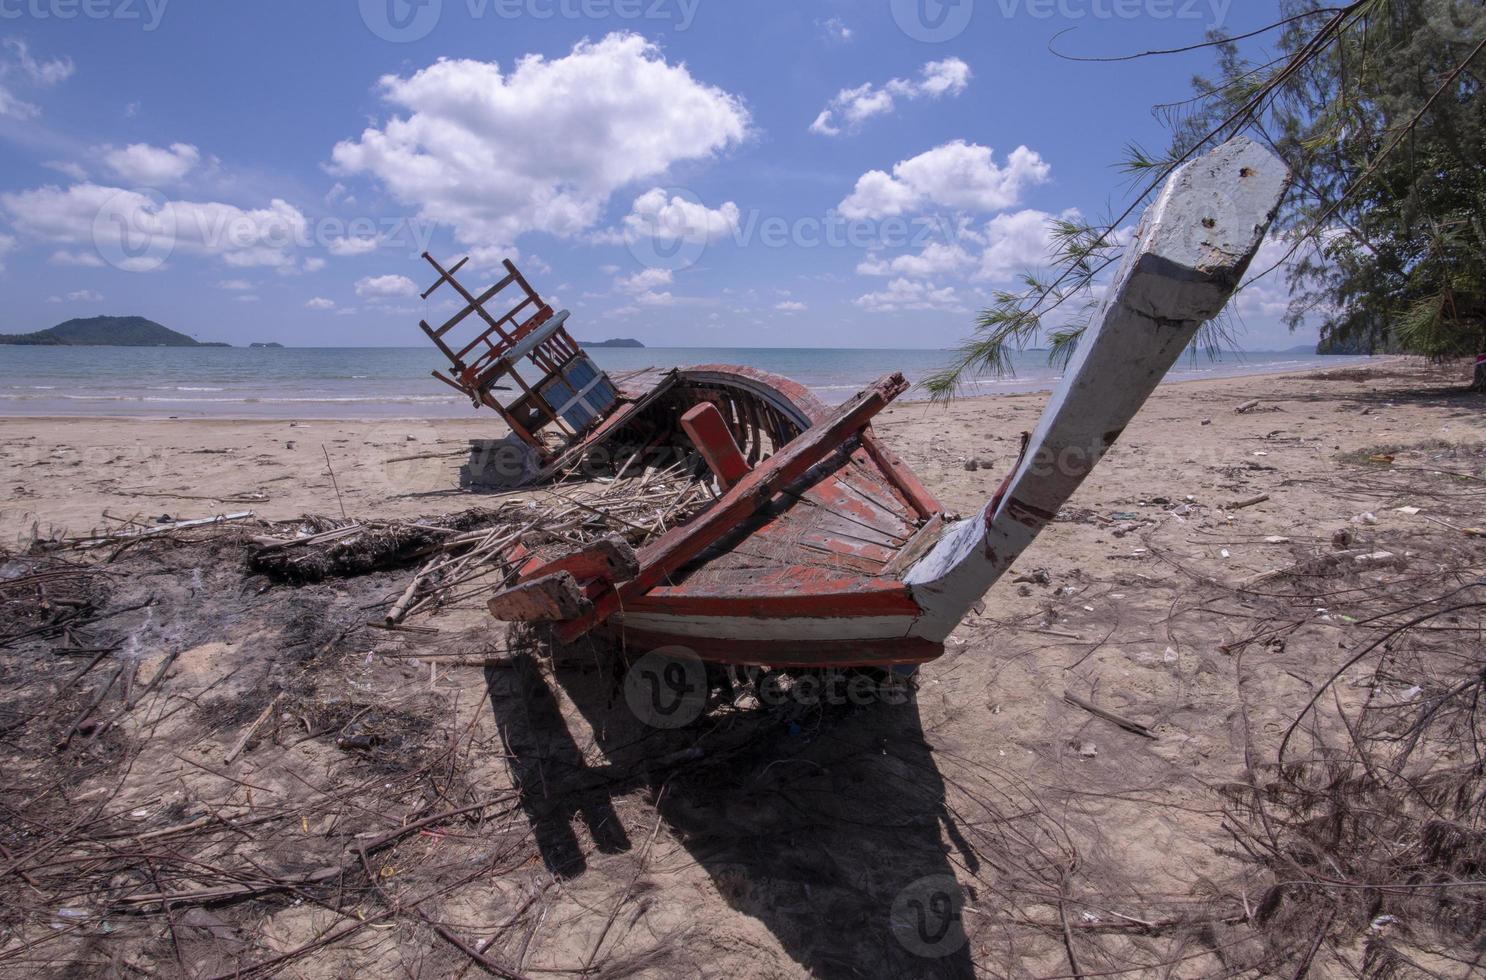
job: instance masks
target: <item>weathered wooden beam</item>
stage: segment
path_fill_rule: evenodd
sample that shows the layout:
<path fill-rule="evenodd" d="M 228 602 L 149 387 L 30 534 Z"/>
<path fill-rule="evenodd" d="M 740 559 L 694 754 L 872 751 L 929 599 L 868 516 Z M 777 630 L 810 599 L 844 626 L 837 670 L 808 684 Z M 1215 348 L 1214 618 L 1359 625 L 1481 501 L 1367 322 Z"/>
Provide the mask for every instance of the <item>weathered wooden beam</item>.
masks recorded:
<path fill-rule="evenodd" d="M 1239 137 L 1174 172 L 1147 213 L 1100 310 L 1080 340 L 1076 355 L 1041 419 L 1023 459 L 1001 493 L 977 516 L 948 528 L 933 549 L 903 576 L 926 613 L 912 630 L 915 636 L 942 641 L 1056 514 L 1124 430 L 1201 326 L 1223 309 L 1262 242 L 1291 178 L 1283 162 L 1257 143 Z"/>
<path fill-rule="evenodd" d="M 501 622 L 562 622 L 581 616 L 590 610 L 591 606 L 573 575 L 564 571 L 515 586 L 500 593 L 489 600 L 488 607 L 493 617 Z"/>
<path fill-rule="evenodd" d="M 421 298 L 425 300 L 451 277 L 460 271 L 470 261 L 468 256 L 463 258 L 451 268 L 446 271 L 425 252 L 422 256 L 440 272 L 440 277 L 434 284 L 421 294 Z"/>
<path fill-rule="evenodd" d="M 835 451 L 864 428 L 870 420 L 910 386 L 900 372 L 883 377 L 836 410 L 833 414 L 804 432 L 768 460 L 753 469 L 710 508 L 690 522 L 668 532 L 640 551 L 640 573 L 624 585 L 593 597 L 593 610 L 560 627 L 557 635 L 565 642 L 571 642 L 620 609 L 623 603 L 643 595 L 766 505 L 773 497 Z"/>
<path fill-rule="evenodd" d="M 580 582 L 599 579 L 612 583 L 628 581 L 637 575 L 640 567 L 636 551 L 619 535 L 611 535 L 571 552 L 551 559 L 535 559 L 522 570 L 523 578 L 534 579 L 560 572 L 567 572 Z"/>
<path fill-rule="evenodd" d="M 726 422 L 715 405 L 710 402 L 702 402 L 689 409 L 680 419 L 681 426 L 713 473 L 723 491 L 728 490 L 750 472 L 750 466 L 738 446 Z"/>
<path fill-rule="evenodd" d="M 942 512 L 943 508 L 937 499 L 895 452 L 888 448 L 870 429 L 862 433 L 861 443 L 886 477 L 921 518 L 927 520 Z"/>

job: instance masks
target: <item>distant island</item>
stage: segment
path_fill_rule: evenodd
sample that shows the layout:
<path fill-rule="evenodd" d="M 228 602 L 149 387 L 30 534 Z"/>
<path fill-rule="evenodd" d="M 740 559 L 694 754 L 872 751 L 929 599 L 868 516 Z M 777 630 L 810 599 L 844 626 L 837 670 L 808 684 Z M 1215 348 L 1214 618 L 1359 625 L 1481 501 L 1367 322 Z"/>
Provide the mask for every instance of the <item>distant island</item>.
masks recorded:
<path fill-rule="evenodd" d="M 203 343 L 143 317 L 97 316 L 70 320 L 48 329 L 21 335 L 0 335 L 0 344 L 35 346 L 114 346 L 139 347 L 230 347 L 224 343 Z"/>
<path fill-rule="evenodd" d="M 580 345 L 587 348 L 621 348 L 642 349 L 646 346 L 636 339 L 609 339 L 602 341 L 579 341 Z"/>
<path fill-rule="evenodd" d="M 250 348 L 257 349 L 280 349 L 285 348 L 283 344 L 275 342 L 254 342 L 249 345 Z"/>

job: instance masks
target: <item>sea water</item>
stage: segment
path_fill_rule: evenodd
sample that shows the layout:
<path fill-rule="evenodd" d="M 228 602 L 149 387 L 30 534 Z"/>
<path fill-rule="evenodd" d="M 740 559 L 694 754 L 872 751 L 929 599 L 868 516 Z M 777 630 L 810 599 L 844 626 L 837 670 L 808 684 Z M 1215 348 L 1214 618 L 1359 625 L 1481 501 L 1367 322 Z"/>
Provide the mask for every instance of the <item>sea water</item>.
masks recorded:
<path fill-rule="evenodd" d="M 271 418 L 380 418 L 468 416 L 476 411 L 467 398 L 431 376 L 432 370 L 449 368 L 434 348 L 144 348 L 0 346 L 0 416 L 93 416 Z M 914 383 L 951 362 L 954 354 L 941 350 L 766 348 L 591 348 L 598 365 L 614 374 L 646 368 L 725 363 L 745 365 L 781 374 L 802 383 L 827 404 L 840 403 L 883 374 L 900 370 Z M 1228 353 L 1215 360 L 1204 354 L 1183 358 L 1167 377 L 1170 381 L 1295 371 L 1348 365 L 1368 358 L 1268 352 Z M 974 380 L 963 389 L 968 395 L 1051 389 L 1061 375 L 1042 351 L 1024 351 L 1014 357 L 1015 376 Z M 906 399 L 928 397 L 916 387 Z"/>

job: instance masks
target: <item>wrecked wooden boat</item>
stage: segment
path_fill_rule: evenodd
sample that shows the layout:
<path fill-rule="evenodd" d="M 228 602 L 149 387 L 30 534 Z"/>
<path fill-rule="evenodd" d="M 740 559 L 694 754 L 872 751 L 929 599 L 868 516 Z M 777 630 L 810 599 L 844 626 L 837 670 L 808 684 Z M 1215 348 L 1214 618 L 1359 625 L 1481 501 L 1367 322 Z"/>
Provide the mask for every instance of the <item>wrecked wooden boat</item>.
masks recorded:
<path fill-rule="evenodd" d="M 687 411 L 710 404 L 723 418 L 750 468 L 826 416 L 826 410 L 804 387 L 788 379 L 742 365 L 709 365 L 663 370 L 651 368 L 610 377 L 567 332 L 568 311 L 554 311 L 510 260 L 503 262 L 507 275 L 476 296 L 456 278 L 468 260 L 447 269 L 425 252 L 424 259 L 438 272 L 438 280 L 422 294 L 425 301 L 446 284 L 464 301 L 461 310 L 437 328 L 421 321 L 420 328 L 450 361 L 450 372 L 433 371 L 433 376 L 468 397 L 473 405 L 494 410 L 511 431 L 477 463 L 488 485 L 512 488 L 544 483 L 609 466 L 621 476 L 633 468 L 694 451 L 681 422 Z M 473 319 L 474 335 L 456 348 L 455 332 Z M 504 401 L 497 392 L 515 392 Z"/>
<path fill-rule="evenodd" d="M 525 478 L 550 480 L 623 431 L 642 446 L 667 446 L 703 461 L 718 495 L 696 515 L 636 549 L 615 537 L 561 553 L 519 553 L 513 557 L 512 583 L 488 602 L 498 620 L 549 623 L 561 642 L 603 633 L 631 653 L 681 646 L 707 662 L 786 668 L 915 665 L 940 657 L 950 633 L 1056 514 L 1115 441 L 1204 323 L 1221 312 L 1262 241 L 1290 178 L 1283 164 L 1265 148 L 1240 137 L 1174 172 L 1148 210 L 1104 301 L 1016 466 L 978 516 L 955 521 L 871 428 L 871 420 L 909 387 L 902 375 L 888 375 L 836 409 L 827 409 L 796 383 L 743 367 L 711 366 L 650 373 L 651 377 L 608 379 L 564 332 L 565 314 L 551 312 L 509 262 L 507 278 L 478 299 L 454 284 L 469 305 L 452 323 L 478 313 L 489 327 L 479 341 L 455 352 L 442 341 L 449 328 L 424 328 L 451 357 L 455 373 L 444 380 L 504 415 L 533 458 Z M 517 312 L 495 321 L 482 304 L 513 285 L 525 296 Z M 492 386 L 508 377 L 521 393 L 507 406 L 495 399 Z M 457 265 L 434 284 L 453 283 Z M 512 377 L 519 366 L 540 377 Z"/>

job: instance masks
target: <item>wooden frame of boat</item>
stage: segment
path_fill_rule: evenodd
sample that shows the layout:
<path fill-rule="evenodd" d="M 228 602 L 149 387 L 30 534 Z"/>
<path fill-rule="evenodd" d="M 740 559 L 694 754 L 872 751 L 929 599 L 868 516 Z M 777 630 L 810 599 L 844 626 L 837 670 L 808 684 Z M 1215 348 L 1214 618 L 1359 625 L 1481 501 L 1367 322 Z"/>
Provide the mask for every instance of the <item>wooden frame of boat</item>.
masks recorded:
<path fill-rule="evenodd" d="M 666 418 L 654 438 L 675 440 L 705 459 L 722 493 L 707 509 L 634 552 L 617 540 L 561 556 L 530 556 L 517 569 L 517 583 L 489 600 L 497 620 L 550 622 L 563 642 L 600 630 L 632 653 L 681 646 L 705 661 L 778 667 L 831 667 L 920 664 L 941 655 L 947 637 L 1065 503 L 1115 441 L 1204 323 L 1221 312 L 1261 243 L 1290 180 L 1283 163 L 1261 146 L 1240 137 L 1175 171 L 1151 205 L 1097 314 L 1015 469 L 976 517 L 953 522 L 905 464 L 871 431 L 871 419 L 909 386 L 901 375 L 888 375 L 837 409 L 828 411 L 796 383 L 747 368 L 712 366 L 672 371 L 642 395 L 620 395 L 620 407 L 553 461 L 592 449 L 595 439 L 658 413 Z"/>

